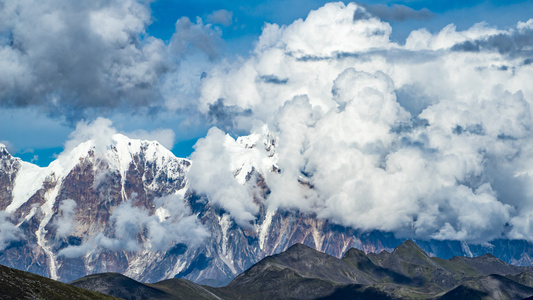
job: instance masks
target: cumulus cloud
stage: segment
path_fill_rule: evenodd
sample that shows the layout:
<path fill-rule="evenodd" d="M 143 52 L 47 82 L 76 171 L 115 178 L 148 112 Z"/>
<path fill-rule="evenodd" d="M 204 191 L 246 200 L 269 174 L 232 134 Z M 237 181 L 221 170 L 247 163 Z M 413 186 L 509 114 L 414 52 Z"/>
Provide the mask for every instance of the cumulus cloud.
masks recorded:
<path fill-rule="evenodd" d="M 6 1 L 0 8 L 0 67 L 3 71 L 0 75 L 0 105 L 4 107 L 36 107 L 47 114 L 72 123 L 104 113 L 126 111 L 145 114 L 177 107 L 187 107 L 195 98 L 185 91 L 185 86 L 196 84 L 186 64 L 205 65 L 200 59 L 184 58 L 201 54 L 209 61 L 218 57 L 223 45 L 220 31 L 199 18 L 192 22 L 187 18 L 181 18 L 176 23 L 176 31 L 168 44 L 147 34 L 146 29 L 151 22 L 150 1 L 120 0 L 79 3 L 66 0 L 41 1 L 40 0 Z M 209 16 L 210 22 L 231 25 L 231 12 L 219 10 Z M 177 92 L 170 84 L 179 84 L 182 104 L 176 105 L 173 101 Z"/>
<path fill-rule="evenodd" d="M 12 242 L 17 241 L 23 238 L 24 236 L 23 232 L 16 225 L 11 222 L 9 213 L 4 211 L 0 211 L 0 251 L 4 250 Z"/>
<path fill-rule="evenodd" d="M 61 201 L 59 205 L 59 216 L 53 219 L 52 224 L 56 229 L 56 237 L 60 238 L 65 237 L 72 234 L 75 229 L 77 225 L 75 218 L 76 212 L 76 207 L 77 205 L 75 201 L 71 199 L 67 199 Z"/>
<path fill-rule="evenodd" d="M 231 213 L 237 223 L 242 226 L 249 226 L 249 221 L 255 219 L 254 215 L 259 211 L 259 207 L 253 202 L 253 198 L 251 198 L 247 187 L 235 181 L 234 172 L 242 166 L 238 161 L 237 157 L 245 150 L 230 136 L 225 134 L 215 127 L 210 129 L 206 137 L 198 141 L 195 146 L 195 151 L 191 157 L 193 163 L 188 174 L 192 189 L 197 191 L 206 195 L 211 202 L 221 207 Z M 242 170 L 243 173 L 247 171 Z"/>
<path fill-rule="evenodd" d="M 114 208 L 110 218 L 112 229 L 110 236 L 101 233 L 90 237 L 82 244 L 78 246 L 70 246 L 59 251 L 58 255 L 69 257 L 78 257 L 87 253 L 95 248 L 100 247 L 114 251 L 139 251 L 144 249 L 156 251 L 165 251 L 177 243 L 184 243 L 191 247 L 198 247 L 209 234 L 196 217 L 184 203 L 183 196 L 173 194 L 163 197 L 154 199 L 155 207 L 153 212 L 141 206 L 135 205 L 135 196 Z M 139 237 L 140 233 L 146 233 L 146 242 L 140 242 Z"/>
<path fill-rule="evenodd" d="M 0 58 L 0 68 L 5 71 L 0 76 L 0 99 L 2 105 L 13 106 L 25 106 L 36 105 L 47 109 L 50 114 L 76 118 L 79 113 L 88 108 L 111 108 L 126 105 L 146 105 L 158 98 L 157 86 L 160 76 L 172 67 L 167 60 L 166 47 L 161 40 L 152 38 L 140 39 L 150 21 L 150 12 L 147 6 L 137 1 L 117 1 L 80 3 L 62 0 L 52 1 L 6 1 L 0 10 Z"/>
<path fill-rule="evenodd" d="M 403 46 L 389 41 L 390 25 L 368 15 L 368 9 L 354 4 L 330 3 L 288 26 L 266 24 L 250 59 L 238 62 L 218 64 L 203 80 L 199 108 L 206 113 L 221 102 L 234 111 L 249 111 L 249 118 L 232 118 L 234 128 L 248 128 L 251 135 L 234 139 L 215 128 L 196 145 L 189 181 L 192 188 L 207 195 L 210 201 L 226 210 L 242 224 L 254 220 L 253 193 L 237 171 L 244 165 L 235 158 L 244 155 L 250 159 L 245 165 L 262 172 L 271 191 L 263 203 L 272 208 L 296 208 L 339 224 L 365 230 L 381 230 L 393 232 L 399 236 L 428 239 L 448 239 L 479 243 L 502 237 L 532 239 L 530 224 L 533 208 L 529 200 L 533 196 L 532 118 L 533 89 L 530 83 L 533 78 L 530 65 L 523 62 L 533 43 L 528 37 L 532 21 L 518 23 L 516 28 L 503 31 L 482 22 L 465 31 L 458 31 L 453 24 L 433 34 L 423 29 L 412 32 Z M 266 128 L 276 141 L 275 153 L 257 152 L 261 147 L 239 147 L 238 141 L 261 137 L 261 128 Z M 469 42 L 484 51 L 463 51 L 455 46 Z M 396 7 L 407 15 L 390 16 L 399 20 L 414 12 Z M 502 51 L 504 44 L 511 44 L 514 50 Z"/>

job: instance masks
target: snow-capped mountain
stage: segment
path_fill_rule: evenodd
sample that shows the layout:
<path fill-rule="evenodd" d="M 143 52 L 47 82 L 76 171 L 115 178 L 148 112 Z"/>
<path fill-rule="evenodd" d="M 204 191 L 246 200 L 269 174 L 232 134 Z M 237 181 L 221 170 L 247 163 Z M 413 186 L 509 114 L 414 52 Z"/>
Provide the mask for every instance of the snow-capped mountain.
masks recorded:
<path fill-rule="evenodd" d="M 276 150 L 276 138 L 265 129 L 260 133 L 233 140 L 232 149 L 235 159 L 229 163 L 236 182 L 247 187 L 254 202 L 259 208 L 253 220 L 244 225 L 238 222 L 218 203 L 192 189 L 187 178 L 192 162 L 186 159 L 177 158 L 157 142 L 136 140 L 117 134 L 103 147 L 94 141 L 87 141 L 62 154 L 47 167 L 41 168 L 11 156 L 5 147 L 0 146 L 0 179 L 1 241 L 0 263 L 6 265 L 64 281 L 70 281 L 92 273 L 119 272 L 140 281 L 151 282 L 174 277 L 186 278 L 201 284 L 223 285 L 265 256 L 281 252 L 296 243 L 302 243 L 340 258 L 352 246 L 368 252 L 391 250 L 403 242 L 392 234 L 375 231 L 366 233 L 340 226 L 298 210 L 275 209 L 265 204 L 270 191 L 265 178 L 278 172 Z M 472 256 L 489 252 L 513 264 L 530 265 L 533 248 L 525 241 L 498 240 L 486 245 L 470 245 L 454 241 L 418 241 L 424 250 L 431 254 L 446 258 L 456 255 Z M 302 189 L 313 189 L 303 177 L 300 183 Z"/>

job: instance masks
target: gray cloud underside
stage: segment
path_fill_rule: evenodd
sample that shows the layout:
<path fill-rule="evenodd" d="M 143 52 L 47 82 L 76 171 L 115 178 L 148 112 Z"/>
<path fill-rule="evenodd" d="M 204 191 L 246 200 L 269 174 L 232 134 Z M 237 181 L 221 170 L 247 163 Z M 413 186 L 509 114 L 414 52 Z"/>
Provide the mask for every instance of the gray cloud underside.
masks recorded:
<path fill-rule="evenodd" d="M 421 20 L 426 20 L 431 19 L 434 15 L 431 11 L 426 8 L 419 10 L 415 10 L 409 7 L 404 5 L 394 4 L 390 6 L 381 4 L 361 4 L 361 6 L 365 8 L 367 13 L 373 16 L 375 16 L 385 21 L 405 21 L 410 19 Z M 367 17 L 361 10 L 357 10 L 354 15 L 354 19 L 359 19 Z"/>
<path fill-rule="evenodd" d="M 215 59 L 222 44 L 219 32 L 198 19 L 195 24 L 185 17 L 177 21 L 175 34 L 169 44 L 147 35 L 145 31 L 150 22 L 150 10 L 146 3 L 131 0 L 125 1 L 94 1 L 83 3 L 64 0 L 44 1 L 25 0 L 5 2 L 0 10 L 0 67 L 3 71 L 0 75 L 0 105 L 11 107 L 36 106 L 53 116 L 66 118 L 73 121 L 117 108 L 135 111 L 144 107 L 151 111 L 163 110 L 166 104 L 165 94 L 170 93 L 166 76 L 173 76 L 172 82 L 182 75 L 178 68 L 180 60 L 191 53 L 199 53 L 211 59 Z M 219 12 L 211 17 L 220 22 L 230 22 L 221 19 L 226 14 Z"/>

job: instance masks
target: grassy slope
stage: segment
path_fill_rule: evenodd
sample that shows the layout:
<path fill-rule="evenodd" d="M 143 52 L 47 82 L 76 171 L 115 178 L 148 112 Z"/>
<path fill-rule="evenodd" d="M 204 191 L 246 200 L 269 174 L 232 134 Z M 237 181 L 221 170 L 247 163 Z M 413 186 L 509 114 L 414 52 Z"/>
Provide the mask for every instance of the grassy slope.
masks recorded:
<path fill-rule="evenodd" d="M 0 265 L 0 291 L 1 299 L 88 299 L 117 299 L 106 295 L 76 287 L 34 274 L 6 267 Z"/>

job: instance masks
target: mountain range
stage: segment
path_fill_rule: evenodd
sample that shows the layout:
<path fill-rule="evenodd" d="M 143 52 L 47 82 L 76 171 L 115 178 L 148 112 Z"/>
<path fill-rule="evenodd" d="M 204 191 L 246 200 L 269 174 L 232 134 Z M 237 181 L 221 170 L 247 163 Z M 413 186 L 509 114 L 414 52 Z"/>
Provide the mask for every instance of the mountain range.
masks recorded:
<path fill-rule="evenodd" d="M 533 296 L 533 267 L 521 267 L 510 265 L 488 254 L 473 258 L 463 257 L 454 257 L 447 260 L 435 257 L 430 257 L 412 241 L 408 240 L 391 252 L 383 251 L 377 254 L 373 253 L 367 254 L 357 248 L 350 248 L 341 259 L 315 250 L 302 244 L 295 244 L 282 253 L 266 257 L 238 276 L 224 287 L 213 287 L 205 285 L 199 285 L 184 279 L 169 279 L 153 283 L 142 283 L 118 273 L 103 273 L 90 275 L 73 281 L 69 285 L 36 275 L 0 266 L 0 294 L 9 296 L 5 299 L 37 298 L 46 299 L 83 299 L 89 297 L 96 299 L 118 298 L 131 300 L 136 299 L 338 299 L 524 299 Z"/>
<path fill-rule="evenodd" d="M 378 278 L 393 278 L 420 271 L 405 269 L 389 253 L 406 240 L 391 233 L 378 231 L 367 232 L 341 226 L 296 209 L 270 209 L 264 203 L 270 192 L 263 169 L 245 160 L 236 163 L 232 171 L 237 182 L 247 185 L 260 209 L 249 224 L 239 224 L 219 205 L 191 188 L 187 177 L 193 161 L 176 157 L 157 142 L 131 139 L 117 133 L 108 144 L 93 140 L 84 142 L 61 154 L 47 167 L 39 167 L 12 156 L 4 146 L 0 146 L 0 223 L 2 227 L 0 241 L 0 264 L 65 282 L 71 281 L 90 274 L 113 272 L 121 274 L 140 282 L 154 282 L 174 278 L 183 278 L 202 285 L 238 287 L 240 274 L 265 257 L 281 253 L 293 245 L 300 243 L 322 252 L 346 266 L 346 257 L 374 252 L 368 256 L 371 279 L 355 272 L 357 283 L 348 278 L 336 278 L 336 282 L 346 284 L 367 284 Z M 516 265 L 531 265 L 532 246 L 528 241 L 499 239 L 478 246 L 457 241 L 417 240 L 417 244 L 429 255 L 447 259 L 457 256 L 471 257 L 489 253 L 508 263 Z M 267 132 L 261 136 L 238 137 L 237 143 L 243 153 L 261 147 L 272 172 L 278 172 L 275 162 L 276 140 Z M 435 260 L 422 256 L 422 263 L 434 266 Z M 300 183 L 302 189 L 313 189 L 303 179 Z M 360 248 L 362 252 L 347 251 L 352 248 Z M 448 273 L 442 280 L 451 280 Z M 386 270 L 396 271 L 385 276 Z"/>

